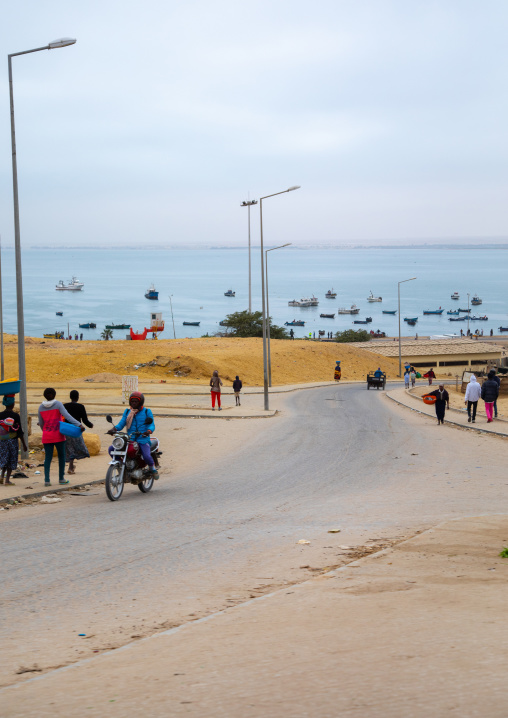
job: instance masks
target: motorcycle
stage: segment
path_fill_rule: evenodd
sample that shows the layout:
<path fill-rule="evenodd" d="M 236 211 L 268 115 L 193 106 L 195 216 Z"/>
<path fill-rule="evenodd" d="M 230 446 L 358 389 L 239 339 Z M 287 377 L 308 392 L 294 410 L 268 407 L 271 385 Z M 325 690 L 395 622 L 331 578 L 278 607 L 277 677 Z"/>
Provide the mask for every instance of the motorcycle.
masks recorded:
<path fill-rule="evenodd" d="M 137 431 L 132 438 L 125 432 L 115 431 L 112 446 L 111 458 L 105 480 L 106 494 L 111 501 L 116 501 L 121 497 L 125 483 L 136 484 L 142 493 L 147 493 L 152 489 L 154 482 L 154 477 L 152 472 L 145 462 L 135 439 L 143 434 Z M 159 441 L 155 438 L 150 438 L 151 452 L 156 468 L 159 468 L 159 458 L 162 453 L 159 449 Z M 106 419 L 109 423 L 113 423 L 112 415 L 107 415 Z"/>

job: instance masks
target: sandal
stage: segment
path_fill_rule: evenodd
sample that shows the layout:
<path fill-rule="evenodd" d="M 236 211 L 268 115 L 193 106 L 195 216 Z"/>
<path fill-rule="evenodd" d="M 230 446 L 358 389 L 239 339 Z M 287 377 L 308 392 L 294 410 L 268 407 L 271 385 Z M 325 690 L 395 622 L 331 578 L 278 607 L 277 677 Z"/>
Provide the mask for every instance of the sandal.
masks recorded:
<path fill-rule="evenodd" d="M 70 481 L 68 480 L 62 480 L 64 481 L 59 481 L 59 485 L 66 485 L 70 483 Z"/>

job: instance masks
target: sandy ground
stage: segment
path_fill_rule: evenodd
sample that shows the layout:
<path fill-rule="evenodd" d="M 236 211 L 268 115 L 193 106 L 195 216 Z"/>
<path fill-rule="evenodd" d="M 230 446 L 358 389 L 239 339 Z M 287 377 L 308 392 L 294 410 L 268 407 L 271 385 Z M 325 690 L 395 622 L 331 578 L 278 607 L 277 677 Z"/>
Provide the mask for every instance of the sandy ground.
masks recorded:
<path fill-rule="evenodd" d="M 208 381 L 214 369 L 218 369 L 225 383 L 230 386 L 236 375 L 240 375 L 245 386 L 260 386 L 263 382 L 262 340 L 254 338 L 244 339 L 213 338 L 146 341 L 73 341 L 26 338 L 27 382 L 70 382 L 92 377 L 96 380 L 116 379 L 126 374 L 138 375 L 141 381 L 168 382 L 182 384 Z M 304 340 L 271 340 L 272 382 L 279 385 L 332 380 L 336 360 L 341 360 L 343 379 L 364 379 L 368 371 L 374 371 L 380 365 L 392 379 L 397 376 L 399 362 L 358 348 L 353 345 Z M 5 378 L 17 376 L 17 346 L 15 336 L 5 335 Z M 155 366 L 138 366 L 159 361 Z"/>
<path fill-rule="evenodd" d="M 450 715 L 502 718 L 506 715 L 506 658 L 504 647 L 508 634 L 504 613 L 508 562 L 497 555 L 508 540 L 506 516 L 463 519 L 446 523 L 392 548 L 296 586 L 288 586 L 270 595 L 127 646 L 124 650 L 114 651 L 1 692 L 2 715 L 41 718 L 48 716 L 152 716 L 156 718 L 171 715 L 269 718 L 318 716 L 415 718 Z"/>

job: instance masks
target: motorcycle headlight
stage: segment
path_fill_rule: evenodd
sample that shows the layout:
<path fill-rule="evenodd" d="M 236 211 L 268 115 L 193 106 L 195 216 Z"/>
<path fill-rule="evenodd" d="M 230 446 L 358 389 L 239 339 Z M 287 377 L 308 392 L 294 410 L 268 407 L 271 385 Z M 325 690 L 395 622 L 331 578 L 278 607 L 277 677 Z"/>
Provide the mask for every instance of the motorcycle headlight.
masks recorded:
<path fill-rule="evenodd" d="M 113 439 L 112 444 L 113 448 L 118 450 L 123 449 L 125 443 L 123 438 L 118 436 L 117 436 Z"/>

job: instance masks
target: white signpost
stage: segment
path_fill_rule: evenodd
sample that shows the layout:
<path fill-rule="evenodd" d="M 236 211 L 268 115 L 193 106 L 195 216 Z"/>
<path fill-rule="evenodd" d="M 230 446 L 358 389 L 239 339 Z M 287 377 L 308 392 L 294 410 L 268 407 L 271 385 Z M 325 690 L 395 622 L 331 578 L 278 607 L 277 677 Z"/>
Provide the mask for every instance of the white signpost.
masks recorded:
<path fill-rule="evenodd" d="M 131 393 L 138 390 L 138 375 L 134 376 L 124 375 L 122 378 L 122 403 L 128 403 L 129 397 Z"/>

